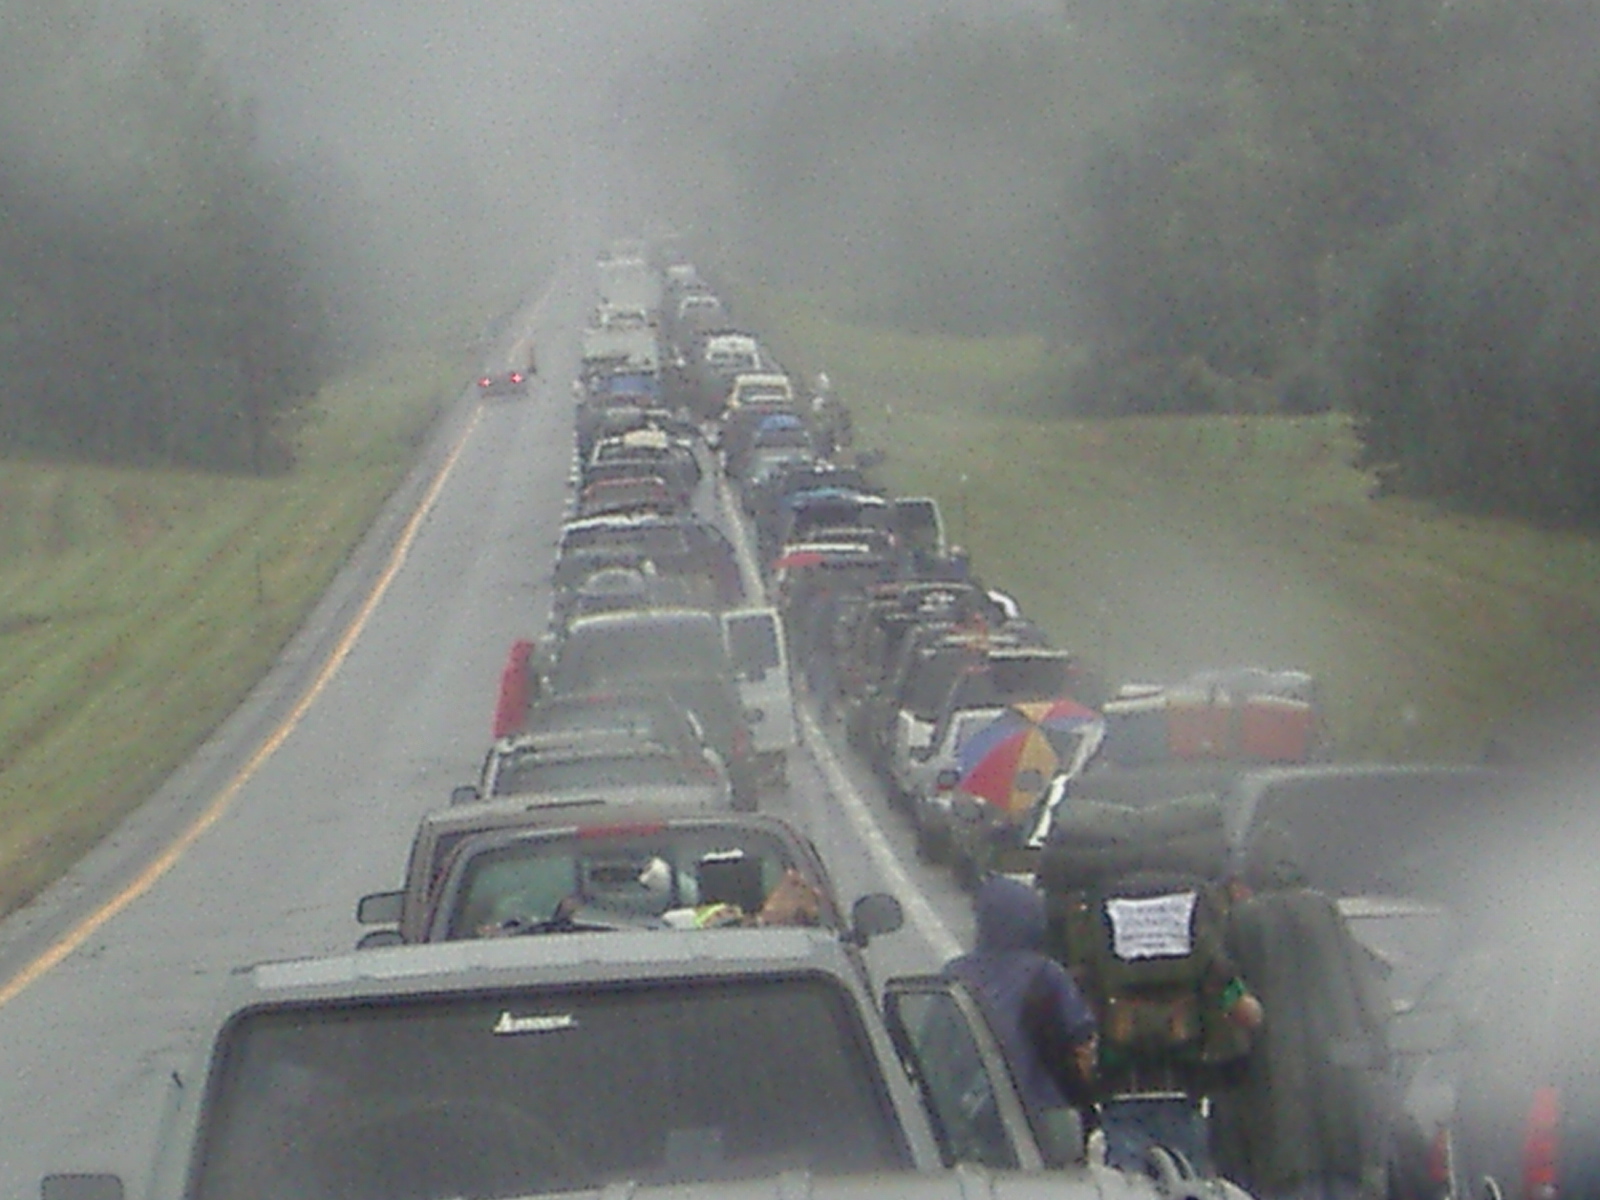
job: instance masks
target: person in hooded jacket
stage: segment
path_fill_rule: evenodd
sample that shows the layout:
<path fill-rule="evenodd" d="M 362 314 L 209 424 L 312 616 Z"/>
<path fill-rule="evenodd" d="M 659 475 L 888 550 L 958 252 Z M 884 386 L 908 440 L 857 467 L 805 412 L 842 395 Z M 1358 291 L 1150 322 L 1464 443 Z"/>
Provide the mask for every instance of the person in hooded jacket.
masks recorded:
<path fill-rule="evenodd" d="M 945 976 L 961 981 L 971 989 L 1005 1055 L 1022 1103 L 1035 1129 L 1050 1129 L 1059 1111 L 1075 1107 L 1091 1085 L 1098 1046 L 1094 1013 L 1065 967 L 1045 953 L 1046 911 L 1043 896 L 1034 888 L 998 874 L 983 881 L 975 896 L 975 949 L 946 963 Z"/>

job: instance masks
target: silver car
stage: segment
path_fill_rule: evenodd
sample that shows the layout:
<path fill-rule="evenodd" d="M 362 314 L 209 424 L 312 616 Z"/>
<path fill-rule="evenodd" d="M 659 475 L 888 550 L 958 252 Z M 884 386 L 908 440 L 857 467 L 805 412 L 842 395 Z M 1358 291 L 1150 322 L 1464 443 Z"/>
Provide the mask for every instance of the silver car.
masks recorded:
<path fill-rule="evenodd" d="M 409 946 L 256 967 L 236 974 L 200 1061 L 173 1078 L 154 1182 L 140 1200 L 424 1200 L 446 1196 L 493 1198 L 575 1193 L 633 1195 L 638 1187 L 678 1185 L 784 1176 L 780 1195 L 813 1194 L 811 1181 L 853 1177 L 874 1192 L 970 1190 L 991 1172 L 1052 1172 L 1028 1177 L 1062 1200 L 1154 1200 L 1228 1190 L 1218 1182 L 1185 1178 L 1169 1156 L 1154 1156 L 1165 1182 L 1086 1163 L 1083 1138 L 1062 1129 L 1058 1144 L 1041 1145 L 1025 1115 L 994 1038 L 970 995 L 956 982 L 924 976 L 890 982 L 883 1016 L 836 932 L 771 928 L 670 933 L 603 932 Z M 65 1173 L 45 1180 L 46 1200 L 122 1197 L 120 1178 Z M 878 901 L 860 903 L 853 923 L 861 934 L 887 913 Z M 734 1194 L 770 1195 L 771 1185 L 732 1184 Z"/>

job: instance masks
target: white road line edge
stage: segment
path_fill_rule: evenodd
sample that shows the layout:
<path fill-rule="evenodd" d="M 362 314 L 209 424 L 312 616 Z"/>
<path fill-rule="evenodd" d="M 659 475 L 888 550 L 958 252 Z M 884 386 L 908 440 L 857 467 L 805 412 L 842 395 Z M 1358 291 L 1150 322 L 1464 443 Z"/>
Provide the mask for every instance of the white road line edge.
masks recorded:
<path fill-rule="evenodd" d="M 902 866 L 877 820 L 844 768 L 810 710 L 809 701 L 797 700 L 796 709 L 807 749 L 825 777 L 828 786 L 854 824 L 870 857 L 887 879 L 917 929 L 939 957 L 950 958 L 962 952 L 961 945 Z M 761 574 L 750 548 L 748 529 L 719 468 L 715 472 L 717 497 L 727 525 L 734 533 L 733 542 L 749 589 L 762 596 Z"/>

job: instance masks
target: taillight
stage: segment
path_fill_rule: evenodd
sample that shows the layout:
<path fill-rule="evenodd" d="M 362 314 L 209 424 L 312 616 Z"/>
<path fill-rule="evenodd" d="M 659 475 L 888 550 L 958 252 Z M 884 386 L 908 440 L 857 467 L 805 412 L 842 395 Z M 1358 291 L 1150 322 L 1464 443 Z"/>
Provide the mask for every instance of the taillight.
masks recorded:
<path fill-rule="evenodd" d="M 1524 1200 L 1555 1200 L 1559 1193 L 1558 1174 L 1558 1137 L 1560 1114 L 1560 1091 L 1555 1087 L 1547 1086 L 1536 1089 L 1531 1101 L 1524 1128 L 1522 1174 Z"/>
<path fill-rule="evenodd" d="M 492 379 L 486 376 L 479 379 L 479 386 L 487 388 L 490 384 Z"/>
<path fill-rule="evenodd" d="M 519 384 L 523 382 L 523 377 L 521 373 L 513 372 L 510 378 L 513 383 Z"/>

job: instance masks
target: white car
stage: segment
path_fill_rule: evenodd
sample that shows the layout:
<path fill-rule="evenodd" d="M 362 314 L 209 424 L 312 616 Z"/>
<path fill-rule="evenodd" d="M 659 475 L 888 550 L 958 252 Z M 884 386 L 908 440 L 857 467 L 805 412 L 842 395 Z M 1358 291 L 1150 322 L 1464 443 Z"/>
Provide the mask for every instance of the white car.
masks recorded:
<path fill-rule="evenodd" d="M 1004 707 L 981 707 L 954 711 L 941 729 L 934 730 L 927 744 L 902 753 L 897 740 L 890 766 L 894 787 L 906 798 L 917 833 L 917 852 L 929 861 L 941 861 L 949 845 L 950 797 L 958 781 L 961 752 L 971 737 L 1005 712 Z"/>

